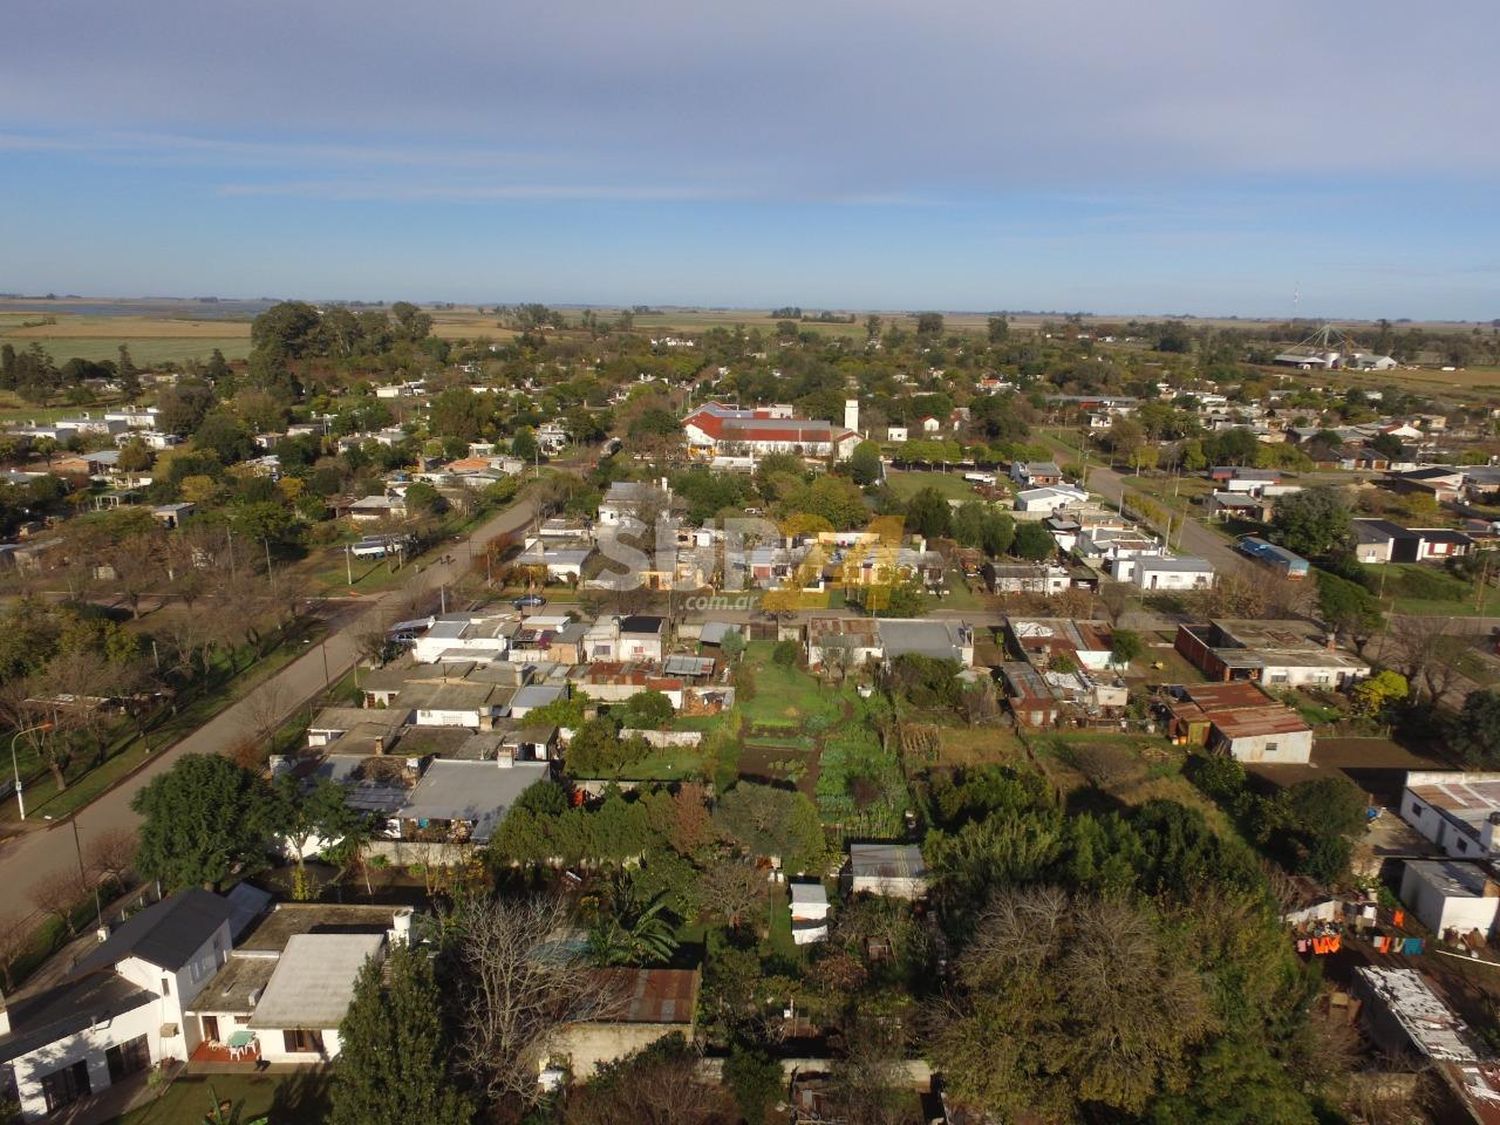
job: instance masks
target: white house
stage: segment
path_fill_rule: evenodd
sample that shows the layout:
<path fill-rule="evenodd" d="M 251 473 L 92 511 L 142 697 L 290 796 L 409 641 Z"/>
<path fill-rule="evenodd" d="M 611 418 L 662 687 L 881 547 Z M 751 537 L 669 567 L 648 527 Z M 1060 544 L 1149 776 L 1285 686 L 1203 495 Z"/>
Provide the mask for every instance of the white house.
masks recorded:
<path fill-rule="evenodd" d="M 1060 508 L 1086 503 L 1089 495 L 1085 490 L 1069 484 L 1058 485 L 1026 489 L 1017 492 L 1014 502 L 1014 509 L 1019 512 L 1038 513 L 1050 513 Z"/>
<path fill-rule="evenodd" d="M 1136 585 L 1145 590 L 1194 590 L 1211 588 L 1214 583 L 1215 572 L 1211 564 L 1205 559 L 1193 557 L 1141 557 L 1136 560 L 1134 579 Z"/>
<path fill-rule="evenodd" d="M 1465 935 L 1476 930 L 1487 939 L 1493 932 L 1500 903 L 1500 885 L 1490 878 L 1480 865 L 1449 860 L 1405 860 L 1399 897 L 1429 930 L 1441 936 L 1451 929 Z"/>
<path fill-rule="evenodd" d="M 231 945 L 229 900 L 196 888 L 171 896 L 133 916 L 71 969 L 61 984 L 38 993 L 17 996 L 0 1010 L 0 1094 L 12 1087 L 25 1122 L 38 1121 L 76 1101 L 168 1059 L 185 1061 L 198 1042 L 197 1025 L 185 1022 L 183 1012 L 223 964 Z"/>
<path fill-rule="evenodd" d="M 761 407 L 746 409 L 710 402 L 699 407 L 683 419 L 683 433 L 689 449 L 716 455 L 746 453 L 757 456 L 780 452 L 796 453 L 810 456 L 848 458 L 862 439 L 856 431 L 819 420 L 807 420 L 794 418 L 790 407 Z"/>
<path fill-rule="evenodd" d="M 645 517 L 653 510 L 659 514 L 666 514 L 671 501 L 671 493 L 668 488 L 650 483 L 626 481 L 616 481 L 611 483 L 600 503 L 596 513 L 598 523 L 604 527 L 618 527 L 628 519 Z"/>
<path fill-rule="evenodd" d="M 505 631 L 508 618 L 486 615 L 475 617 L 467 615 L 452 615 L 435 620 L 426 631 L 415 638 L 412 650 L 414 660 L 419 663 L 434 663 L 444 658 L 459 656 L 472 660 L 495 661 L 504 657 L 509 643 Z"/>
<path fill-rule="evenodd" d="M 1500 773 L 1471 771 L 1408 771 L 1399 809 L 1402 818 L 1448 857 L 1483 860 L 1495 856 L 1500 835 Z"/>
<path fill-rule="evenodd" d="M 908 441 L 909 437 L 908 427 L 892 425 L 887 427 L 886 440 L 892 443 L 904 443 Z"/>
<path fill-rule="evenodd" d="M 402 907 L 286 903 L 263 916 L 187 1010 L 187 1021 L 201 1045 L 193 1060 L 219 1064 L 242 1064 L 248 1072 L 265 1063 L 322 1064 L 340 1054 L 339 1026 L 351 1002 L 358 973 L 368 960 L 381 961 L 392 943 L 408 941 L 413 910 Z"/>

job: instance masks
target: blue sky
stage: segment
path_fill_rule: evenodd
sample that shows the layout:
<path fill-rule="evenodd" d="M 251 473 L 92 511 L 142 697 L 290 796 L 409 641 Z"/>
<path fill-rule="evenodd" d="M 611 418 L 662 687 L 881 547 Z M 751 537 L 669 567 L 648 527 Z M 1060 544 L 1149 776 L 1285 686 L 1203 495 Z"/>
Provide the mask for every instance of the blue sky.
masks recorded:
<path fill-rule="evenodd" d="M 1250 6 L 1214 0 L 890 3 L 879 0 L 618 3 L 340 0 L 11 1 L 0 87 L 0 291 L 200 295 L 965 309 L 1034 308 L 1256 315 L 1308 315 L 1476 319 L 1500 316 L 1500 145 L 1495 144 L 1500 7 L 1488 0 L 1453 0 L 1426 14 L 1392 0 L 1265 0 Z"/>

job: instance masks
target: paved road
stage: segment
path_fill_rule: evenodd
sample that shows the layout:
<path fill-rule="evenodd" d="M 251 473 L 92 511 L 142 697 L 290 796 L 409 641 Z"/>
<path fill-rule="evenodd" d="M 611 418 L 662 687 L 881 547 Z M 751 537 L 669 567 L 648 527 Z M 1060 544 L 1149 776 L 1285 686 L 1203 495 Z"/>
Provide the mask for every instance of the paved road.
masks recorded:
<path fill-rule="evenodd" d="M 335 680 L 354 665 L 360 637 L 372 628 L 388 624 L 387 614 L 415 593 L 431 593 L 461 577 L 468 568 L 471 549 L 477 551 L 491 538 L 527 526 L 536 515 L 530 500 L 523 500 L 477 528 L 467 540 L 451 545 L 452 563 L 435 563 L 418 572 L 404 586 L 369 599 L 364 610 L 339 614 L 340 627 L 324 641 L 173 746 L 155 754 L 152 762 L 78 813 L 76 819 L 85 852 L 92 834 L 125 827 L 134 828 L 139 820 L 129 807 L 134 795 L 186 753 L 222 753 L 255 729 L 268 706 L 274 703 L 284 716 L 325 688 L 325 657 L 327 674 Z M 46 878 L 64 878 L 78 869 L 72 830 L 62 822 L 12 838 L 0 846 L 0 928 L 31 924 L 36 913 L 27 898 L 28 889 Z"/>
<path fill-rule="evenodd" d="M 1183 518 L 1181 513 L 1173 513 L 1172 540 L 1174 549 L 1181 553 L 1206 559 L 1220 572 L 1238 569 L 1248 563 L 1223 537 L 1205 526 L 1197 518 L 1189 516 L 1179 530 L 1179 521 Z M 1091 465 L 1088 472 L 1087 488 L 1119 507 L 1125 500 L 1128 478 L 1108 467 Z M 1148 496 L 1152 500 L 1165 510 L 1165 506 Z"/>

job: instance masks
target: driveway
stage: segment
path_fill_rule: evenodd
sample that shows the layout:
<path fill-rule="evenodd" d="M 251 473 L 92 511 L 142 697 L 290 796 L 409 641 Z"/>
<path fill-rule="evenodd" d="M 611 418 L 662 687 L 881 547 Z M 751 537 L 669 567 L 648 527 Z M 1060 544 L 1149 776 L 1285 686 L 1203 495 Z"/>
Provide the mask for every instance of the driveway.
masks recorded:
<path fill-rule="evenodd" d="M 533 503 L 525 499 L 476 528 L 466 540 L 452 545 L 452 563 L 435 562 L 419 572 L 404 586 L 369 599 L 368 607 L 346 617 L 341 627 L 328 638 L 177 743 L 155 753 L 151 762 L 79 812 L 75 817 L 84 850 L 94 834 L 122 828 L 135 829 L 140 818 L 129 808 L 134 795 L 186 753 L 223 753 L 255 729 L 271 703 L 285 716 L 324 689 L 327 677 L 337 679 L 354 665 L 361 637 L 373 628 L 383 627 L 392 608 L 415 593 L 430 593 L 461 578 L 469 566 L 470 553 L 497 536 L 524 527 L 536 517 Z M 0 846 L 0 926 L 28 925 L 38 914 L 27 900 L 27 890 L 45 879 L 66 879 L 70 872 L 76 877 L 78 863 L 70 829 L 64 821 L 14 837 Z"/>

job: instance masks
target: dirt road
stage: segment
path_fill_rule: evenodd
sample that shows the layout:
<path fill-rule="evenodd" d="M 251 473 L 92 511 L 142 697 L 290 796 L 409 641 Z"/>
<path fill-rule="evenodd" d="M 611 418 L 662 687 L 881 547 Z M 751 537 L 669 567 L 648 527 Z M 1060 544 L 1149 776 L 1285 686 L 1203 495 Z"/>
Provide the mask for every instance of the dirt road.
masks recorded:
<path fill-rule="evenodd" d="M 369 599 L 368 608 L 342 615 L 342 625 L 325 640 L 179 742 L 157 753 L 152 762 L 79 812 L 75 818 L 85 852 L 92 835 L 114 829 L 135 827 L 139 819 L 129 806 L 136 793 L 187 753 L 222 753 L 254 730 L 272 702 L 285 716 L 325 688 L 325 674 L 334 681 L 354 665 L 360 637 L 370 629 L 383 626 L 390 608 L 417 592 L 432 592 L 459 579 L 467 570 L 471 551 L 477 552 L 489 539 L 528 525 L 536 515 L 530 500 L 523 500 L 477 528 L 466 540 L 451 544 L 452 563 L 435 562 L 418 573 L 403 587 Z M 37 914 L 28 898 L 28 889 L 47 878 L 77 877 L 77 860 L 72 831 L 61 821 L 44 829 L 31 831 L 0 844 L 0 928 L 32 924 Z"/>

